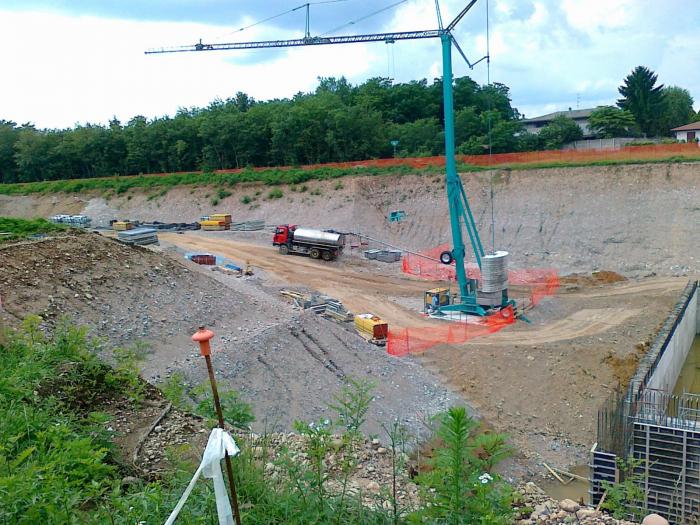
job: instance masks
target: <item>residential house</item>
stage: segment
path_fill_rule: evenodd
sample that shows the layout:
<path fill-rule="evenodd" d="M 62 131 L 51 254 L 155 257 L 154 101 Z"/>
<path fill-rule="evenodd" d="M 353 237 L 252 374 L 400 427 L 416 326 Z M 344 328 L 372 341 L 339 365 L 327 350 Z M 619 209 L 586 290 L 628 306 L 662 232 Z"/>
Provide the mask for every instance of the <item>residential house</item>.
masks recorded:
<path fill-rule="evenodd" d="M 675 133 L 676 140 L 681 141 L 688 142 L 692 142 L 700 140 L 700 121 L 692 123 L 671 129 L 671 131 Z"/>
<path fill-rule="evenodd" d="M 589 118 L 591 114 L 596 108 L 582 109 L 572 110 L 570 107 L 568 111 L 559 111 L 533 118 L 523 120 L 522 122 L 527 132 L 537 134 L 545 126 L 557 117 L 562 116 L 570 118 L 582 128 L 584 138 L 589 138 L 595 135 L 589 128 Z"/>

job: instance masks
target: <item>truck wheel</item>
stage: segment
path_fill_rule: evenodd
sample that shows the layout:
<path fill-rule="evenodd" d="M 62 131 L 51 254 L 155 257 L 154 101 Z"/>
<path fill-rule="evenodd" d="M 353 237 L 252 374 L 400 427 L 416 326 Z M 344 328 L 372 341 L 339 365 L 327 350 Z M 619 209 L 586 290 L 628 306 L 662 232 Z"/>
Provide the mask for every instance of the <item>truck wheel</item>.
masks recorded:
<path fill-rule="evenodd" d="M 331 252 L 327 251 L 323 251 L 321 255 L 322 259 L 325 261 L 331 261 L 333 258 L 333 256 Z"/>
<path fill-rule="evenodd" d="M 289 249 L 287 245 L 282 244 L 282 245 L 279 246 L 279 251 L 282 255 L 286 255 L 289 253 Z"/>
<path fill-rule="evenodd" d="M 321 255 L 321 254 L 320 250 L 316 248 L 312 248 L 309 253 L 310 257 L 314 259 L 319 259 Z"/>

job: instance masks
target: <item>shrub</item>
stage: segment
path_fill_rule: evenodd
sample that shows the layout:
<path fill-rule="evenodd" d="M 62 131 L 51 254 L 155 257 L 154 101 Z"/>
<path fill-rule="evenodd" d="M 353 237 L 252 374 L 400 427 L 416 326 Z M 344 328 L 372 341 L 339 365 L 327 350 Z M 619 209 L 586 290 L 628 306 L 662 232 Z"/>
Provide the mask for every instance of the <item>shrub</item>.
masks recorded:
<path fill-rule="evenodd" d="M 252 198 L 250 196 L 246 195 L 241 198 L 241 203 L 246 205 L 251 203 L 252 202 Z"/>
<path fill-rule="evenodd" d="M 274 199 L 278 199 L 283 197 L 283 191 L 279 188 L 275 188 L 269 192 L 267 196 L 270 200 Z"/>
<path fill-rule="evenodd" d="M 217 197 L 221 200 L 222 200 L 232 195 L 232 193 L 222 188 L 219 188 L 217 192 Z"/>
<path fill-rule="evenodd" d="M 438 424 L 437 436 L 442 444 L 437 450 L 431 465 L 434 470 L 419 476 L 420 483 L 430 488 L 428 495 L 431 505 L 424 510 L 423 515 L 441 523 L 459 525 L 477 523 L 496 525 L 506 525 L 511 523 L 513 514 L 512 506 L 513 496 L 512 489 L 498 479 L 497 475 L 489 473 L 481 455 L 482 450 L 477 448 L 473 434 L 479 426 L 467 413 L 465 407 L 453 407 L 437 418 Z M 499 439 L 499 445 L 490 452 L 495 460 L 506 455 L 507 451 L 501 449 Z"/>

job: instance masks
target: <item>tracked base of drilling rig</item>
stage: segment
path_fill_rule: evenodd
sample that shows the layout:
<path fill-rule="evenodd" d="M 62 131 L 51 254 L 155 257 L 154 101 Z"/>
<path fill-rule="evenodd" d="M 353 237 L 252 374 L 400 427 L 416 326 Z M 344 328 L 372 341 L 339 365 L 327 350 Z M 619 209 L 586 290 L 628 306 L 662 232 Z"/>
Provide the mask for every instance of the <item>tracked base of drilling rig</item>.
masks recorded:
<path fill-rule="evenodd" d="M 506 285 L 499 292 L 485 291 L 482 273 L 476 265 L 466 265 L 475 305 L 481 307 L 481 312 L 471 304 L 464 308 L 460 305 L 458 289 L 456 285 L 455 266 L 438 263 L 440 253 L 449 248 L 449 245 L 442 245 L 418 254 L 407 254 L 401 262 L 404 273 L 431 280 L 442 280 L 450 283 L 449 287 L 434 288 L 425 292 L 424 311 L 425 315 L 449 322 L 432 327 L 421 326 L 390 329 L 387 341 L 387 353 L 396 356 L 418 354 L 443 344 L 459 344 L 497 332 L 521 319 L 527 321 L 522 314 L 545 297 L 553 295 L 559 287 L 559 279 L 556 270 L 549 268 L 509 270 Z M 510 299 L 508 286 L 516 286 L 520 297 L 523 292 L 527 297 L 517 304 Z M 468 313 L 472 308 L 477 314 Z"/>
<path fill-rule="evenodd" d="M 516 304 L 508 295 L 508 274 L 507 263 L 509 254 L 505 251 L 499 251 L 486 255 L 481 258 L 481 266 L 480 279 L 470 278 L 460 286 L 461 297 L 452 296 L 447 289 L 434 289 L 426 291 L 424 299 L 424 313 L 432 317 L 453 319 L 457 316 L 467 315 L 486 316 L 509 307 L 515 309 Z M 444 261 L 442 253 L 439 260 Z"/>

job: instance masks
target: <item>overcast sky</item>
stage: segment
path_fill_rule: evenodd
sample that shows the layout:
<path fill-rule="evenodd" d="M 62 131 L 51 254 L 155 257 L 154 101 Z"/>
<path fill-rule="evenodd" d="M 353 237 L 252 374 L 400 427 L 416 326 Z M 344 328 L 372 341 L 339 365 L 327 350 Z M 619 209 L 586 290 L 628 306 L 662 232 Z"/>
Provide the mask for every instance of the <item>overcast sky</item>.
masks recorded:
<path fill-rule="evenodd" d="M 376 76 L 389 76 L 400 82 L 441 76 L 439 40 L 306 47 L 283 50 L 260 50 L 144 55 L 147 48 L 192 44 L 201 38 L 208 43 L 303 37 L 305 9 L 296 10 L 239 32 L 241 28 L 299 6 L 303 0 L 0 0 L 0 119 L 34 123 L 40 127 L 69 127 L 84 122 L 105 123 L 114 116 L 125 122 L 137 114 L 151 117 L 174 114 L 179 107 L 205 106 L 217 97 L 224 99 L 241 90 L 259 100 L 289 97 L 315 88 L 318 76 L 344 76 L 355 84 Z M 700 109 L 700 0 L 491 0 L 491 80 L 509 85 L 515 107 L 529 117 L 557 110 L 614 103 L 621 80 L 635 65 L 646 65 L 658 73 L 660 83 L 688 88 Z M 365 15 L 394 4 L 397 0 L 327 0 L 311 6 L 311 35 L 336 35 L 436 28 L 434 0 L 410 0 L 364 20 Z M 455 36 L 471 61 L 486 54 L 486 0 L 480 0 L 459 25 Z M 479 83 L 487 82 L 484 62 L 470 72 L 459 56 L 454 55 L 455 76 L 469 74 Z M 441 0 L 442 14 L 446 22 L 466 4 L 467 0 Z"/>

